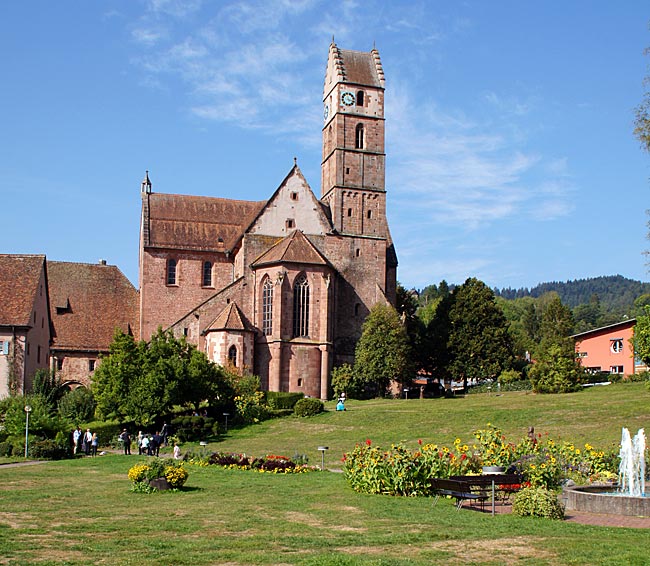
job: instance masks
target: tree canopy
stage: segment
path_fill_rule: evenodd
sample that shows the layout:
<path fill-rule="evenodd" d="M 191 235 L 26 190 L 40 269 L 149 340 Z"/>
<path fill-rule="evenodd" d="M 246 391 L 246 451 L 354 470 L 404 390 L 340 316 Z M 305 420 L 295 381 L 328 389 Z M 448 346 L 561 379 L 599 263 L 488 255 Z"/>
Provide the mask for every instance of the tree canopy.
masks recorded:
<path fill-rule="evenodd" d="M 355 357 L 354 374 L 359 386 L 380 395 L 385 395 L 392 380 L 403 383 L 412 379 L 414 369 L 412 364 L 409 343 L 405 328 L 397 312 L 391 305 L 377 304 L 371 310 L 363 325 L 362 335 L 356 346 Z"/>
<path fill-rule="evenodd" d="M 510 368 L 513 360 L 511 339 L 508 330 L 508 324 L 501 308 L 497 305 L 494 294 L 484 283 L 474 278 L 468 278 L 462 286 L 456 288 L 452 294 L 453 299 L 449 314 L 450 331 L 448 345 L 451 359 L 450 368 L 453 376 L 463 379 L 466 385 L 468 379 L 484 380 L 497 378 L 502 371 Z"/>
<path fill-rule="evenodd" d="M 159 329 L 149 342 L 136 342 L 133 337 L 118 330 L 110 347 L 109 356 L 103 360 L 93 375 L 93 389 L 99 412 L 105 417 L 117 418 L 124 421 L 131 420 L 142 426 L 150 424 L 159 416 L 169 413 L 174 405 L 185 405 L 197 408 L 201 401 L 215 402 L 231 398 L 231 386 L 222 369 L 209 361 L 206 356 L 183 338 L 176 339 L 171 332 Z"/>

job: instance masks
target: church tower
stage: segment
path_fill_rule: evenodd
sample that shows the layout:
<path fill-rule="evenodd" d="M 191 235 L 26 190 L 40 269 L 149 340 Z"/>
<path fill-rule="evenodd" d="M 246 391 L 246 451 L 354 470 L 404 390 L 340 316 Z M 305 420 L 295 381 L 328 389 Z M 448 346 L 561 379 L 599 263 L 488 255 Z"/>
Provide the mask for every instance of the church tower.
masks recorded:
<path fill-rule="evenodd" d="M 323 96 L 324 112 L 321 200 L 330 207 L 333 227 L 339 234 L 361 236 L 387 237 L 385 182 L 384 90 L 385 83 L 384 74 L 378 51 L 362 52 L 339 49 L 333 41 L 329 49 Z"/>

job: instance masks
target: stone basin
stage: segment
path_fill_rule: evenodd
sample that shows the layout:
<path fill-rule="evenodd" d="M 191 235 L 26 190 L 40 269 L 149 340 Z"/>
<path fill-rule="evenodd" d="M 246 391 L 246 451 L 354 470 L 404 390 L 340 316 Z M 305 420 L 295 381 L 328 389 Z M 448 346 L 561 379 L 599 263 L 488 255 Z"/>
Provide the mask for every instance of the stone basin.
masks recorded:
<path fill-rule="evenodd" d="M 566 500 L 566 509 L 593 513 L 632 516 L 650 517 L 650 497 L 622 495 L 616 491 L 617 486 L 605 485 L 594 485 L 590 486 L 578 486 L 565 488 L 564 493 Z"/>

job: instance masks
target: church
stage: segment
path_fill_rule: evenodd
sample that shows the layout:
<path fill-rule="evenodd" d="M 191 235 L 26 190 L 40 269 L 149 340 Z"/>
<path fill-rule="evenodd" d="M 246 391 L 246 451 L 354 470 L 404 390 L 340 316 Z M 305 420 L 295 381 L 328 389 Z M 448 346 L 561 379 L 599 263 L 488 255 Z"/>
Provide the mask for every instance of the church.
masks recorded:
<path fill-rule="evenodd" d="M 147 173 L 141 185 L 142 204 L 139 259 L 140 337 L 147 340 L 160 326 L 188 339 L 215 362 L 259 375 L 264 390 L 303 393 L 308 396 L 327 399 L 331 368 L 352 360 L 365 318 L 376 303 L 395 304 L 397 259 L 386 216 L 384 96 L 385 79 L 378 51 L 362 52 L 340 49 L 333 41 L 329 48 L 323 94 L 321 190 L 317 198 L 296 163 L 266 202 L 211 197 L 155 193 Z"/>

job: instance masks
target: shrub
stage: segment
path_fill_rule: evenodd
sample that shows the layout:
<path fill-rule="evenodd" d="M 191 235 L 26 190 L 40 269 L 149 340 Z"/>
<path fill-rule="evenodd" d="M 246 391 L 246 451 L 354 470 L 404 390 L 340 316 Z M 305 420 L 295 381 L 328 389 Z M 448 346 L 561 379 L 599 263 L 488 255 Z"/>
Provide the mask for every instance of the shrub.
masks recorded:
<path fill-rule="evenodd" d="M 60 443 L 54 440 L 47 439 L 30 442 L 29 447 L 29 456 L 38 459 L 42 459 L 59 460 L 72 457 L 72 448 L 66 443 Z"/>
<path fill-rule="evenodd" d="M 198 416 L 184 416 L 173 419 L 171 423 L 177 437 L 181 442 L 203 440 L 218 434 L 218 426 L 214 418 Z"/>
<path fill-rule="evenodd" d="M 60 415 L 72 422 L 84 422 L 92 420 L 94 418 L 96 403 L 93 395 L 91 391 L 85 387 L 79 387 L 71 391 L 66 392 L 59 401 L 58 406 L 58 410 Z"/>
<path fill-rule="evenodd" d="M 5 441 L 1 442 L 0 443 L 0 457 L 7 457 L 11 456 L 13 448 L 11 442 Z"/>
<path fill-rule="evenodd" d="M 542 517 L 552 519 L 564 519 L 564 509 L 555 493 L 543 487 L 534 487 L 530 486 L 523 489 L 516 494 L 514 500 L 512 510 L 514 514 L 521 516 L 529 516 Z"/>
<path fill-rule="evenodd" d="M 521 373 L 513 369 L 512 369 L 502 371 L 502 372 L 498 378 L 498 381 L 502 384 L 510 383 L 518 381 L 522 379 Z"/>
<path fill-rule="evenodd" d="M 90 428 L 92 432 L 97 434 L 99 446 L 111 446 L 115 445 L 116 440 L 124 427 L 129 428 L 129 425 L 122 425 L 115 421 L 96 421 L 94 422 L 86 423 L 83 428 Z"/>
<path fill-rule="evenodd" d="M 318 414 L 324 411 L 324 406 L 323 402 L 318 399 L 312 398 L 304 398 L 297 402 L 294 408 L 294 412 L 296 416 L 305 417 L 313 416 Z"/>
<path fill-rule="evenodd" d="M 300 399 L 304 398 L 304 394 L 300 393 L 274 392 L 268 391 L 270 392 L 266 392 L 266 401 L 270 409 L 277 410 L 288 409 L 293 410 L 296 404 Z"/>

